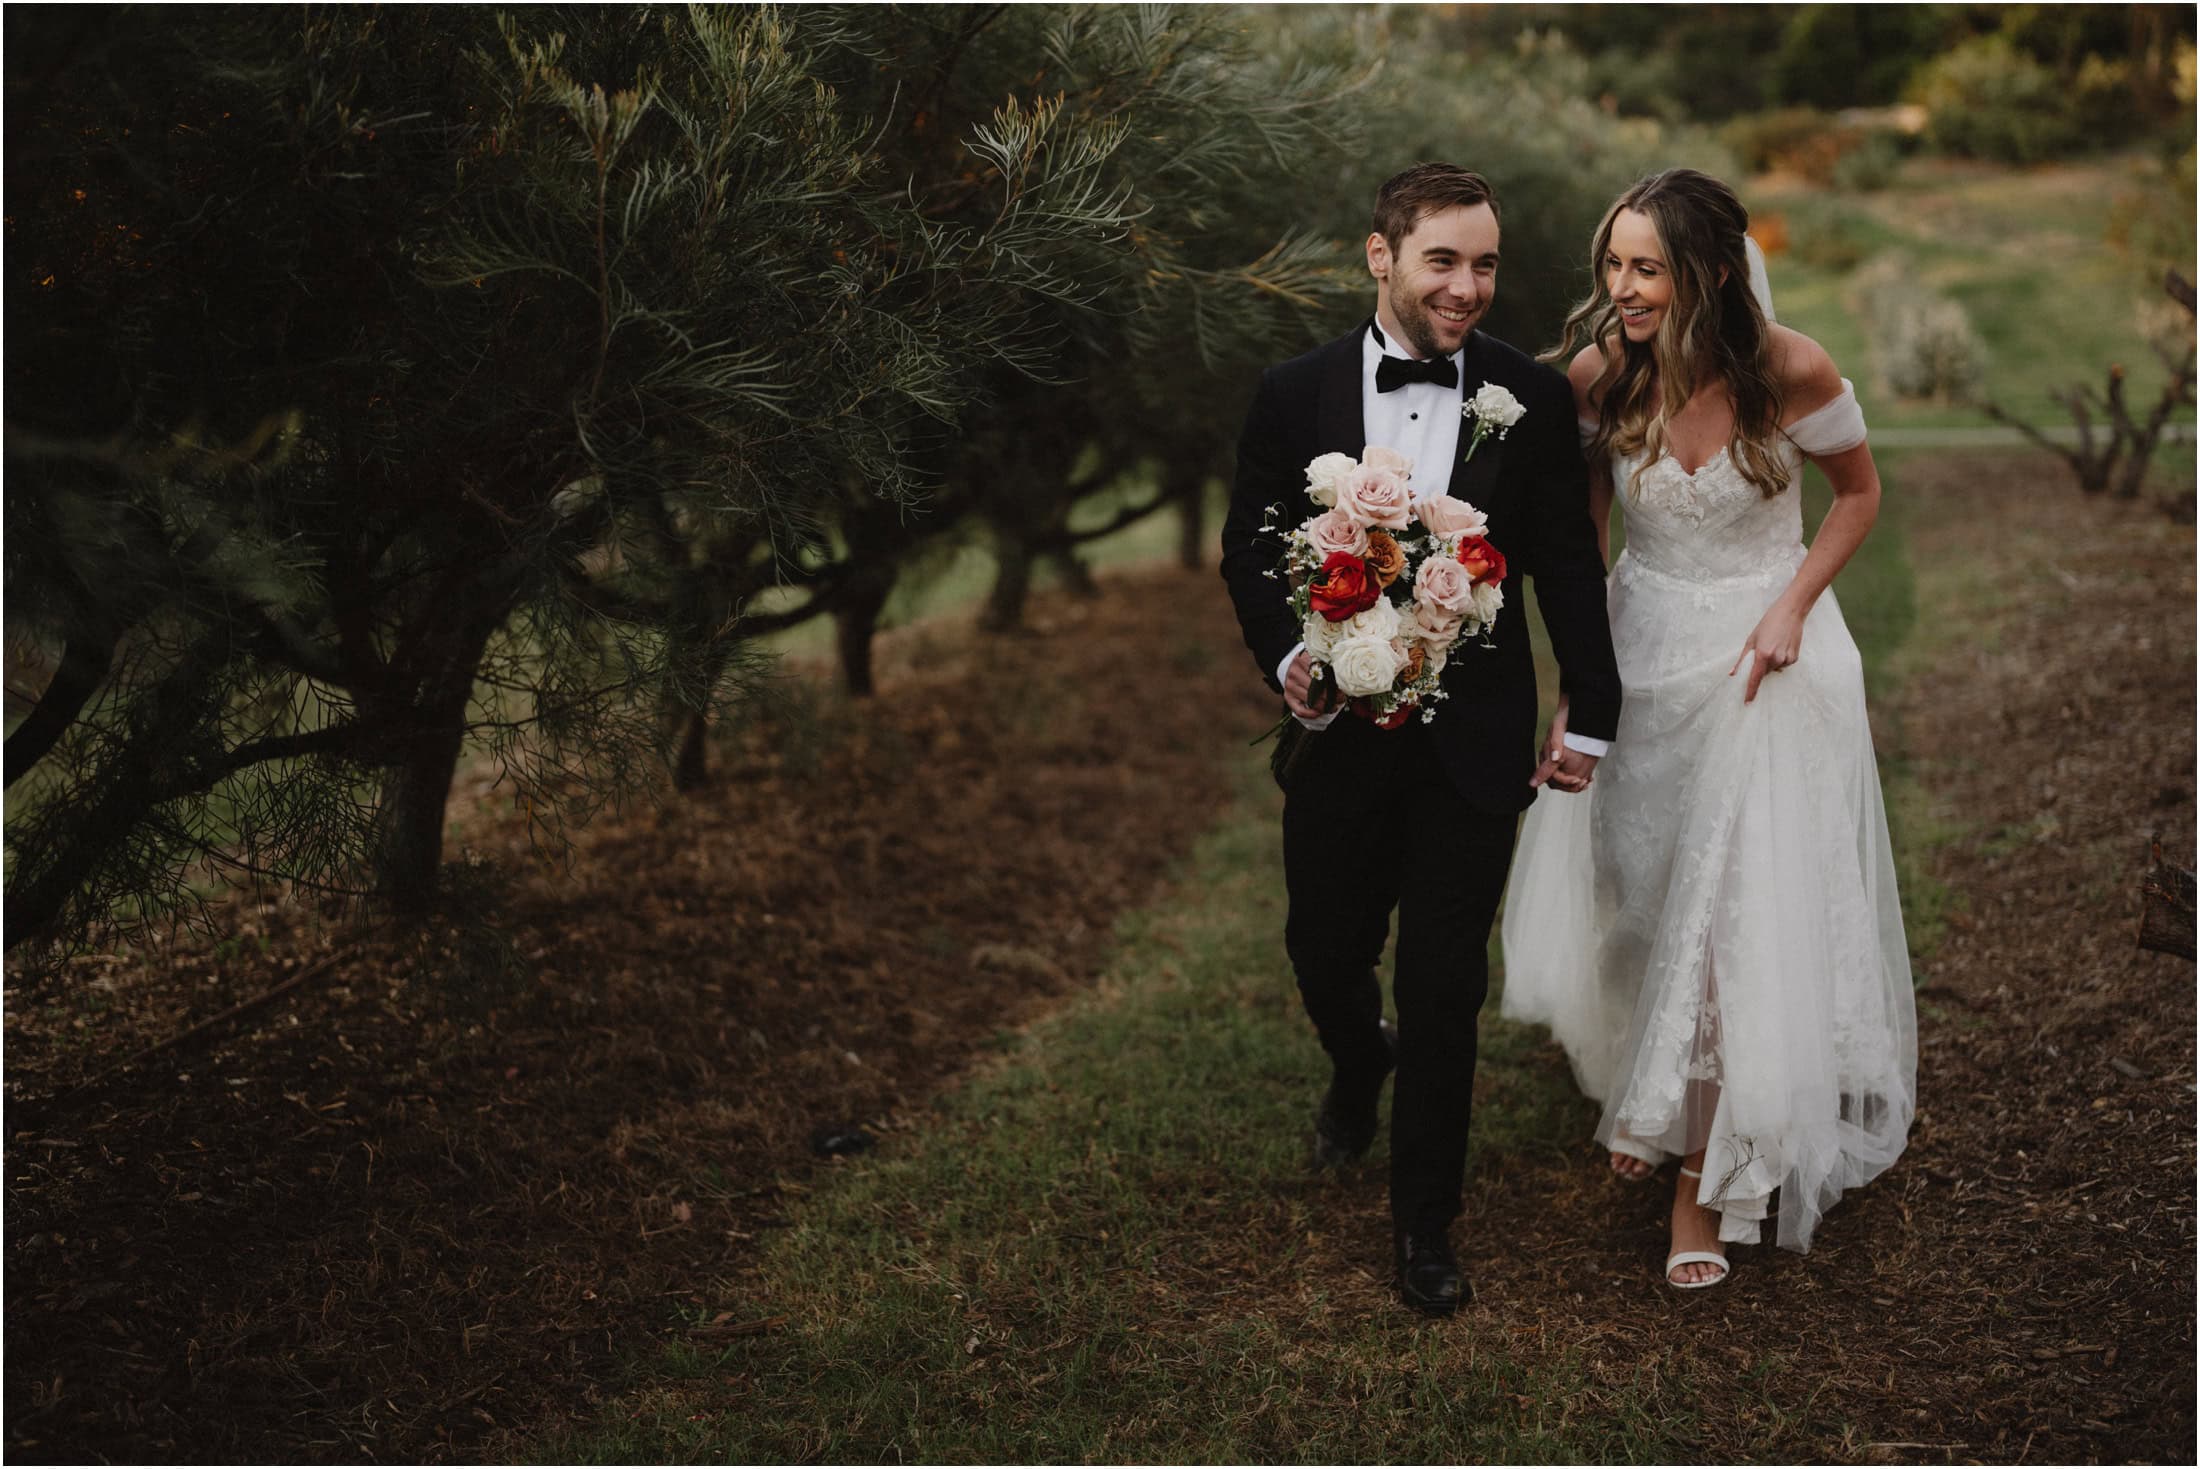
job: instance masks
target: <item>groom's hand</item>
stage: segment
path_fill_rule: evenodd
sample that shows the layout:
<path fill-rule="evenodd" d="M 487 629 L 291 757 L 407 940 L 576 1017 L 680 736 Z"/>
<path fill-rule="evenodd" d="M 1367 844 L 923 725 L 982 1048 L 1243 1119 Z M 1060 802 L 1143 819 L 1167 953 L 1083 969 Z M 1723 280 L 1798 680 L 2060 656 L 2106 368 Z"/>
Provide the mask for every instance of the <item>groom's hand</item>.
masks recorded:
<path fill-rule="evenodd" d="M 1568 699 L 1561 694 L 1554 717 L 1543 741 L 1544 754 L 1530 780 L 1531 788 L 1538 788 L 1548 783 L 1558 790 L 1573 793 L 1586 789 L 1599 758 L 1565 747 L 1564 742 L 1570 708 Z"/>
<path fill-rule="evenodd" d="M 1310 654 L 1302 650 L 1288 668 L 1283 687 L 1283 692 L 1289 712 L 1302 719 L 1319 719 L 1335 703 L 1335 686 L 1325 680 L 1317 691 L 1313 678 L 1313 661 Z"/>
<path fill-rule="evenodd" d="M 1547 752 L 1531 781 L 1531 787 L 1549 783 L 1553 789 L 1569 793 L 1580 793 L 1591 783 L 1598 758 L 1575 750 L 1563 748 L 1555 752 Z"/>

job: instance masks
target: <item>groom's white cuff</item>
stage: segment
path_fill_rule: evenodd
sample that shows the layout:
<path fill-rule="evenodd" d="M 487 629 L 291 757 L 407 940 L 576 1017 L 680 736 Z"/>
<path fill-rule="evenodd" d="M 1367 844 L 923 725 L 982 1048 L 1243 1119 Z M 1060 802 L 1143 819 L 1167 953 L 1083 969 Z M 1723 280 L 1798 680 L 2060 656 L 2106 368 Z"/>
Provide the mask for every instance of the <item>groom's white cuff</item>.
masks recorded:
<path fill-rule="evenodd" d="M 1605 757 L 1611 749 L 1611 742 L 1568 732 L 1563 737 L 1564 747 L 1599 759 Z M 1306 647 L 1302 640 L 1284 656 L 1276 667 L 1276 681 L 1279 687 L 1283 686 L 1292 663 Z M 1309 719 L 1294 715 L 1300 724 L 1311 731 L 1324 731 L 1337 717 L 1341 710 L 1333 710 L 1314 719 Z"/>
<path fill-rule="evenodd" d="M 1327 728 L 1343 710 L 1333 709 L 1313 719 L 1292 715 L 1301 725 L 1310 731 L 1318 732 Z M 1302 640 L 1283 657 L 1276 670 L 1276 681 L 1280 689 L 1285 683 L 1287 674 L 1293 662 L 1306 647 Z"/>

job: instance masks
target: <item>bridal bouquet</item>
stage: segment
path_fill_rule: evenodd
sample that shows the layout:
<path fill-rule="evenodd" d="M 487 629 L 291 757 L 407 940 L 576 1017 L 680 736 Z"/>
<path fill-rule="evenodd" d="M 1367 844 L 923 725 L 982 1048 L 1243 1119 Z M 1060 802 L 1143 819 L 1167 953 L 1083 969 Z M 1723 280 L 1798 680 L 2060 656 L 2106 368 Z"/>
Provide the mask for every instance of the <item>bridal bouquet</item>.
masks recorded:
<path fill-rule="evenodd" d="M 1489 632 L 1502 607 L 1506 559 L 1484 536 L 1486 517 L 1471 505 L 1441 493 L 1414 500 L 1408 489 L 1411 461 L 1387 447 L 1369 446 L 1358 461 L 1338 452 L 1319 456 L 1306 467 L 1309 497 L 1323 510 L 1288 532 L 1280 574 L 1288 580 L 1317 683 L 1328 679 L 1353 712 L 1387 729 L 1400 727 L 1417 708 L 1426 722 L 1445 695 L 1439 679 L 1453 651 L 1472 638 L 1490 647 Z"/>

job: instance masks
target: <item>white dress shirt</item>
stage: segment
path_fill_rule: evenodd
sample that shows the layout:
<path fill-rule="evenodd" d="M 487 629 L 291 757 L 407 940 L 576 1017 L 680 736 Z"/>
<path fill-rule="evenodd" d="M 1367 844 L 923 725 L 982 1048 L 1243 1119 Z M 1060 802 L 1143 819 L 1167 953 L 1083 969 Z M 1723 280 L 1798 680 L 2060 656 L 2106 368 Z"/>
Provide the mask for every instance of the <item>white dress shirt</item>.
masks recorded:
<path fill-rule="evenodd" d="M 1451 388 L 1425 382 L 1410 382 L 1383 394 L 1376 389 L 1377 365 L 1384 356 L 1416 360 L 1373 324 L 1363 337 L 1362 410 L 1366 444 L 1389 447 L 1413 461 L 1409 483 L 1414 499 L 1447 492 L 1459 444 L 1464 396 L 1464 346 L 1451 357 L 1461 381 Z M 1567 733 L 1564 737 L 1566 747 L 1599 758 L 1609 752 L 1610 742 Z M 1295 716 L 1308 730 L 1324 730 L 1342 711 L 1341 706 L 1313 719 Z M 1276 670 L 1280 686 L 1293 662 L 1306 646 L 1301 641 L 1286 654 Z"/>

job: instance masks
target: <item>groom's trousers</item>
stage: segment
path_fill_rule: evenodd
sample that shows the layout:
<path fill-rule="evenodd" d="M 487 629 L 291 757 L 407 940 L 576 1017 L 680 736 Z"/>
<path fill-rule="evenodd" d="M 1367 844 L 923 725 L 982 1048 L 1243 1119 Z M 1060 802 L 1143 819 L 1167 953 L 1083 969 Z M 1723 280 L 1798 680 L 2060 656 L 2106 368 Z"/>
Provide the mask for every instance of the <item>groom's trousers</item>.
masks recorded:
<path fill-rule="evenodd" d="M 1347 714 L 1318 736 L 1293 772 L 1282 823 L 1289 908 L 1285 941 L 1306 1009 L 1343 1082 L 1376 1076 L 1386 1060 L 1377 969 L 1394 911 L 1398 917 L 1393 986 L 1399 1040 L 1392 1107 L 1390 1199 L 1394 1223 L 1402 1232 L 1441 1233 L 1460 1213 L 1477 1051 L 1478 1014 L 1488 992 L 1487 940 L 1505 884 L 1519 818 L 1470 807 L 1445 775 L 1427 728 L 1416 719 L 1391 732 Z"/>

